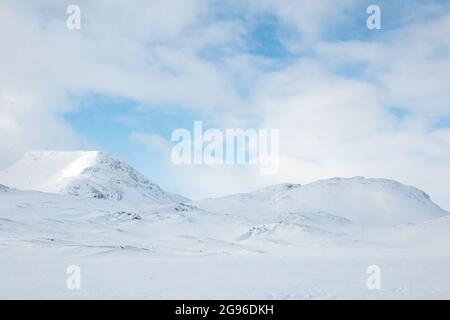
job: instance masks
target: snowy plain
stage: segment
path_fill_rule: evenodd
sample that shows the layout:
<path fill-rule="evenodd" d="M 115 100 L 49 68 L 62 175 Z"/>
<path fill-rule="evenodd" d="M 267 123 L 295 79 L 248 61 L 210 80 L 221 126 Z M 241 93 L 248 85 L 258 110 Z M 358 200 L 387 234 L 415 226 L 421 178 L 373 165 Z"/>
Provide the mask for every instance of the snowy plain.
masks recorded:
<path fill-rule="evenodd" d="M 327 179 L 304 185 L 285 183 L 247 193 L 197 201 L 167 192 L 122 161 L 102 152 L 31 152 L 0 176 L 0 299 L 49 299 L 316 299 L 450 299 L 450 213 L 437 206 L 424 191 L 390 180 L 358 177 Z M 81 290 L 69 290 L 66 285 L 67 275 L 66 270 L 71 264 L 81 267 Z M 381 289 L 370 291 L 366 285 L 369 265 L 378 265 L 381 270 Z"/>

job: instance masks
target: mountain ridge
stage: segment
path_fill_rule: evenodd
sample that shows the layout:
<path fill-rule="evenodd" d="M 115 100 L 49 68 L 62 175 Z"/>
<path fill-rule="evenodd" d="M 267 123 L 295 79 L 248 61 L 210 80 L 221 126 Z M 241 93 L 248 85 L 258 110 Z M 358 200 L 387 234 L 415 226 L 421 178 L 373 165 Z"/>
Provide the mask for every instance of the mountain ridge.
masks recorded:
<path fill-rule="evenodd" d="M 309 215 L 319 212 L 344 218 L 362 225 L 392 225 L 415 222 L 444 216 L 450 213 L 436 205 L 427 193 L 415 187 L 405 185 L 394 180 L 356 176 L 349 178 L 338 177 L 319 180 L 306 184 L 284 183 L 269 186 L 246 193 L 232 194 L 221 197 L 200 200 L 193 202 L 202 209 L 220 213 L 236 212 L 242 215 L 256 215 L 271 217 L 288 214 Z M 0 173 L 0 183 L 16 189 L 25 189 L 51 193 L 61 193 L 76 196 L 142 203 L 164 204 L 190 202 L 187 198 L 165 191 L 141 173 L 122 160 L 101 151 L 33 151 L 25 154 L 23 158 L 11 167 Z"/>
<path fill-rule="evenodd" d="M 126 200 L 134 202 L 150 201 L 156 204 L 163 204 L 175 202 L 186 202 L 190 199 L 165 191 L 141 173 L 120 159 L 102 151 L 29 151 L 20 160 L 5 170 L 0 172 L 0 182 L 15 188 L 54 193 L 60 193 L 101 199 L 118 200 Z"/>
<path fill-rule="evenodd" d="M 358 176 L 350 178 L 337 178 L 325 179 L 302 185 L 290 183 L 286 183 L 270 186 L 250 192 L 228 195 L 223 197 L 206 199 L 195 202 L 198 206 L 207 210 L 224 213 L 231 212 L 245 212 L 245 214 L 256 215 L 266 217 L 277 215 L 293 213 L 301 214 L 319 212 L 323 212 L 344 218 L 362 225 L 392 225 L 417 222 L 449 215 L 450 213 L 433 202 L 428 194 L 417 188 L 405 185 L 394 180 L 375 178 L 366 178 Z"/>

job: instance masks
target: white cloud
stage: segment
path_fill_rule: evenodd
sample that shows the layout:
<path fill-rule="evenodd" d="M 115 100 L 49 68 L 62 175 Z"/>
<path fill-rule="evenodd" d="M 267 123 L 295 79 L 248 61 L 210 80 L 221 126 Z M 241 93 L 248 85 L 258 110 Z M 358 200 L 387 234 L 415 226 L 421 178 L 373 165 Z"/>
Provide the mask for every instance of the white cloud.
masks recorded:
<path fill-rule="evenodd" d="M 200 16 L 207 13 L 208 4 L 201 0 L 183 1 L 131 1 L 125 8 L 117 2 L 107 1 L 79 1 L 82 17 L 82 26 L 80 31 L 69 31 L 66 27 L 66 8 L 69 2 L 39 1 L 25 4 L 14 1 L 2 1 L 0 5 L 0 39 L 2 46 L 0 61 L 0 95 L 2 99 L 0 109 L 0 131 L 6 135 L 0 143 L 2 153 L 1 168 L 28 149 L 73 147 L 77 146 L 70 128 L 62 119 L 62 113 L 78 106 L 68 99 L 70 95 L 97 92 L 109 95 L 130 98 L 144 103 L 161 104 L 180 104 L 209 111 L 209 107 L 223 109 L 230 105 L 240 104 L 228 77 L 213 64 L 198 58 L 196 50 L 204 45 L 232 41 L 235 35 L 229 32 L 236 27 L 221 23 L 219 28 L 213 24 L 202 25 L 199 20 Z M 11 103 L 11 97 L 20 97 L 20 101 Z"/>
<path fill-rule="evenodd" d="M 348 176 L 361 175 L 392 178 L 420 187 L 428 192 L 443 206 L 450 208 L 450 196 L 447 191 L 450 178 L 450 147 L 447 128 L 436 127 L 436 121 L 450 115 L 450 38 L 446 35 L 450 30 L 450 13 L 432 22 L 409 26 L 386 34 L 373 42 L 317 42 L 318 58 L 301 60 L 289 68 L 264 76 L 255 95 L 255 109 L 264 110 L 265 119 L 264 126 L 280 128 L 282 140 L 280 144 L 285 157 L 278 180 L 309 181 L 332 176 Z M 356 66 L 361 68 L 359 76 L 339 75 L 339 70 L 346 70 Z M 404 116 L 396 114 L 390 108 L 404 109 Z"/>
<path fill-rule="evenodd" d="M 10 96 L 0 95 L 0 136 L 2 137 L 0 141 L 0 168 L 5 167 L 11 164 L 26 151 L 32 149 L 65 149 L 80 145 L 75 134 L 59 115 L 52 112 L 43 107 L 42 102 L 38 102 L 35 98 L 29 99 L 17 96 Z"/>
<path fill-rule="evenodd" d="M 14 1 L 2 1 L 0 5 L 0 40 L 2 44 L 0 64 L 0 133 L 5 138 L 0 141 L 0 167 L 10 162 L 26 149 L 78 147 L 79 143 L 70 126 L 62 120 L 62 113 L 78 106 L 68 99 L 69 95 L 96 92 L 133 99 L 145 105 L 180 105 L 191 112 L 197 112 L 225 127 L 252 127 L 258 121 L 263 128 L 280 128 L 281 140 L 280 175 L 261 178 L 256 171 L 245 167 L 171 167 L 169 162 L 166 168 L 178 192 L 209 195 L 246 190 L 265 184 L 284 181 L 303 182 L 334 176 L 364 175 L 393 178 L 423 188 L 450 209 L 450 195 L 448 191 L 450 152 L 450 134 L 448 128 L 437 128 L 435 122 L 450 114 L 450 15 L 443 6 L 440 16 L 429 21 L 409 18 L 410 24 L 395 30 L 382 30 L 370 41 L 333 41 L 323 39 L 324 32 L 346 19 L 349 10 L 361 2 L 350 0 L 337 4 L 332 0 L 316 1 L 266 0 L 241 2 L 233 4 L 246 19 L 252 19 L 262 13 L 274 15 L 282 24 L 298 31 L 298 37 L 281 39 L 294 56 L 309 48 L 313 54 L 308 58 L 301 57 L 281 68 L 270 58 L 252 55 L 245 51 L 243 36 L 247 33 L 245 22 L 239 19 L 217 20 L 215 16 L 217 4 L 201 0 L 175 1 L 131 1 L 124 7 L 117 1 L 79 1 L 82 12 L 82 30 L 70 31 L 65 28 L 65 9 L 69 2 L 37 1 L 26 4 Z M 163 138 L 137 130 L 129 139 L 162 151 L 170 147 Z M 225 53 L 217 60 L 203 56 L 208 49 L 218 47 Z M 407 117 L 399 117 L 389 110 L 393 107 L 404 110 Z M 356 68 L 356 75 L 340 73 Z"/>
<path fill-rule="evenodd" d="M 165 154 L 169 154 L 172 147 L 172 145 L 170 142 L 159 135 L 155 134 L 151 134 L 139 132 L 132 132 L 129 137 L 130 141 L 143 144 L 152 150 L 160 152 L 164 152 Z"/>

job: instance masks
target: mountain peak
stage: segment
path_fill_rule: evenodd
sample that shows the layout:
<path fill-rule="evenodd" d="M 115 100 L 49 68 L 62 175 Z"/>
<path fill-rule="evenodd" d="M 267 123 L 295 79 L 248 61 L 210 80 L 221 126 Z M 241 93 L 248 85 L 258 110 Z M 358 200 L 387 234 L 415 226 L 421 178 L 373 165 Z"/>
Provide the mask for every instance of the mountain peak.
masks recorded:
<path fill-rule="evenodd" d="M 107 153 L 100 151 L 30 151 L 25 154 L 22 159 L 6 170 L 0 173 L 0 182 L 21 189 L 26 189 L 54 193 L 60 193 L 104 199 L 154 202 L 158 204 L 189 201 L 189 199 L 163 191 L 160 187 L 151 181 L 145 176 L 125 162 Z"/>
<path fill-rule="evenodd" d="M 417 222 L 449 215 L 449 213 L 435 204 L 425 192 L 414 187 L 408 186 L 393 180 L 358 177 L 350 178 L 335 178 L 315 181 L 304 185 L 285 183 L 271 186 L 248 193 L 231 195 L 225 197 L 200 201 L 198 206 L 203 209 L 223 213 L 234 211 L 249 215 L 263 216 L 267 218 L 279 215 L 316 215 L 322 213 L 343 218 L 360 225 L 394 225 Z"/>
<path fill-rule="evenodd" d="M 263 188 L 257 190 L 252 193 L 270 193 L 279 192 L 283 191 L 290 190 L 301 187 L 302 186 L 301 184 L 287 183 L 280 183 L 282 184 L 277 184 L 273 185 Z"/>
<path fill-rule="evenodd" d="M 343 189 L 352 187 L 363 188 L 369 188 L 381 190 L 385 192 L 390 192 L 394 193 L 398 192 L 421 199 L 427 200 L 431 197 L 423 191 L 415 187 L 405 185 L 397 181 L 391 179 L 379 178 L 368 178 L 360 176 L 357 176 L 348 178 L 340 177 L 336 177 L 329 179 L 324 179 L 316 181 L 305 186 L 316 187 L 327 187 L 331 188 L 336 187 L 343 188 Z"/>

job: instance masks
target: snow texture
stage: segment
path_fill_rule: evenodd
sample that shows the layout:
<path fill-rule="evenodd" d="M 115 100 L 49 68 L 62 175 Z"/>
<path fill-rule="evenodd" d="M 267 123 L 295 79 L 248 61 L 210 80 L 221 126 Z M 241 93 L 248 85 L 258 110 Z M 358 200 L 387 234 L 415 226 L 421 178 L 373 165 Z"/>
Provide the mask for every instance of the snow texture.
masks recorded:
<path fill-rule="evenodd" d="M 240 298 L 245 299 L 394 299 L 403 298 L 450 299 L 450 214 L 436 205 L 424 191 L 389 180 L 358 177 L 327 179 L 304 185 L 285 183 L 246 193 L 192 202 L 183 197 L 167 193 L 127 164 L 102 152 L 31 152 L 0 176 L 0 188 L 0 298 L 36 298 L 89 299 L 93 298 L 180 299 Z M 368 265 L 378 265 L 382 271 L 381 290 L 369 290 L 366 285 Z M 66 268 L 71 265 L 81 266 L 81 290 L 68 290 Z"/>

